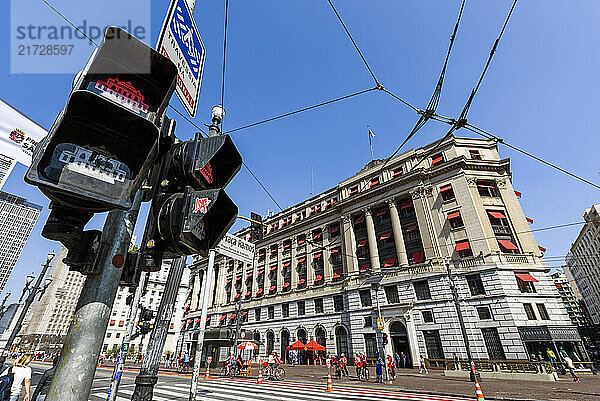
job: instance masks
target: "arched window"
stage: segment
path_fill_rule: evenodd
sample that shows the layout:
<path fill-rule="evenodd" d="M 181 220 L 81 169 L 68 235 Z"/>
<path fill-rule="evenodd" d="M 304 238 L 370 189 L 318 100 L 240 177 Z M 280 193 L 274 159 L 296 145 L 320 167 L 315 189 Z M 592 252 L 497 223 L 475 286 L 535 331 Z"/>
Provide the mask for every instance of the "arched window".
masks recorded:
<path fill-rule="evenodd" d="M 306 330 L 302 329 L 298 329 L 297 336 L 299 341 L 300 341 L 304 344 L 308 343 L 307 342 L 307 334 Z"/>
<path fill-rule="evenodd" d="M 325 330 L 321 327 L 318 327 L 315 331 L 315 339 L 317 343 L 325 347 L 326 347 L 326 334 Z M 318 355 L 325 356 L 325 355 L 327 351 L 320 351 L 319 350 Z"/>
<path fill-rule="evenodd" d="M 267 333 L 266 352 L 267 355 L 270 355 L 274 349 L 274 334 L 272 331 L 268 331 Z"/>
<path fill-rule="evenodd" d="M 281 359 L 285 360 L 286 362 L 288 359 L 288 354 L 289 350 L 287 350 L 287 348 L 290 344 L 290 334 L 288 330 L 284 328 L 281 332 L 281 351 L 280 355 Z"/>
<path fill-rule="evenodd" d="M 337 354 L 341 356 L 342 353 L 348 356 L 348 350 L 347 333 L 346 329 L 342 326 L 338 326 L 335 330 L 336 342 L 336 346 Z"/>
<path fill-rule="evenodd" d="M 256 330 L 253 334 L 253 338 L 254 342 L 258 347 L 258 348 L 254 350 L 254 355 L 256 358 L 259 354 L 260 349 L 261 345 L 260 340 L 261 342 L 261 337 L 259 332 L 257 331 Z"/>

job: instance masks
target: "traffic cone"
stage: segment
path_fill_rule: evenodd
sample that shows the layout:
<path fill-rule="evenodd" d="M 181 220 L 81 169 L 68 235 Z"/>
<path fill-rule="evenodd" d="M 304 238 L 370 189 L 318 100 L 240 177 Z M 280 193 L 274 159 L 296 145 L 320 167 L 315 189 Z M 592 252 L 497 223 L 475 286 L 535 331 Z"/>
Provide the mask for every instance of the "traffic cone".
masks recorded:
<path fill-rule="evenodd" d="M 475 380 L 476 391 L 477 401 L 485 401 L 483 393 L 479 384 L 477 380 Z"/>
<path fill-rule="evenodd" d="M 257 384 L 261 384 L 263 383 L 262 370 L 263 369 L 259 369 L 258 377 L 257 380 Z"/>
<path fill-rule="evenodd" d="M 207 366 L 204 379 L 209 379 L 209 364 L 207 364 Z"/>
<path fill-rule="evenodd" d="M 329 371 L 328 374 L 327 387 L 325 391 L 329 392 L 333 392 L 333 385 L 331 375 Z"/>

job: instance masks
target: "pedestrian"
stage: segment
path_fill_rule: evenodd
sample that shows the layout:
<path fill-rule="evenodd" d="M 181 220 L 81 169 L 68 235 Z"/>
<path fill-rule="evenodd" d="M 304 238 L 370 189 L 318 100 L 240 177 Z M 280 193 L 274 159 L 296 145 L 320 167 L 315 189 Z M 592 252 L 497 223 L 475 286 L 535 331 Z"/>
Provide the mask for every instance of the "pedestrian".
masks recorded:
<path fill-rule="evenodd" d="M 567 367 L 568 370 L 571 375 L 574 382 L 578 382 L 580 381 L 575 373 L 575 367 L 573 362 L 571 358 L 567 355 L 566 354 L 563 358 Z"/>
<path fill-rule="evenodd" d="M 403 352 L 401 352 L 401 356 L 402 366 L 405 370 L 406 367 L 407 359 L 407 355 Z"/>
<path fill-rule="evenodd" d="M 530 357 L 530 361 L 533 362 L 537 362 L 537 358 L 535 354 L 533 352 Z"/>
<path fill-rule="evenodd" d="M 59 358 L 56 356 L 53 361 L 53 366 L 49 369 L 45 370 L 36 387 L 31 399 L 31 401 L 44 401 L 49 391 Z"/>
<path fill-rule="evenodd" d="M 538 359 L 540 362 L 545 361 L 545 359 L 541 350 L 540 352 L 539 350 L 538 355 Z"/>
<path fill-rule="evenodd" d="M 31 377 L 32 373 L 31 369 L 28 365 L 33 358 L 33 354 L 26 354 L 18 357 L 12 367 L 5 369 L 0 376 L 5 376 L 10 373 L 14 374 L 14 379 L 10 391 L 10 396 L 9 401 L 17 401 L 19 398 L 23 387 L 25 387 L 25 396 L 24 401 L 30 401 L 30 393 Z"/>
<path fill-rule="evenodd" d="M 553 350 L 552 350 L 548 348 L 547 347 L 546 352 L 547 354 L 553 367 L 555 367 L 554 366 L 556 362 L 556 356 Z"/>
<path fill-rule="evenodd" d="M 396 368 L 399 368 L 400 366 L 400 356 L 396 351 L 394 357 L 395 358 Z"/>
<path fill-rule="evenodd" d="M 380 356 L 378 352 L 376 354 L 376 382 L 379 383 L 383 383 L 383 368 L 384 362 L 381 355 Z"/>
<path fill-rule="evenodd" d="M 359 375 L 360 366 L 361 364 L 361 360 L 360 353 L 356 353 L 354 358 L 354 362 L 356 370 L 357 378 Z"/>
<path fill-rule="evenodd" d="M 424 360 L 423 356 L 420 356 L 419 371 L 420 375 L 424 370 L 425 374 L 428 374 L 428 371 L 425 364 L 425 360 Z"/>
<path fill-rule="evenodd" d="M 459 370 L 460 366 L 460 363 L 459 358 L 456 353 L 453 353 L 454 366 L 454 370 Z"/>

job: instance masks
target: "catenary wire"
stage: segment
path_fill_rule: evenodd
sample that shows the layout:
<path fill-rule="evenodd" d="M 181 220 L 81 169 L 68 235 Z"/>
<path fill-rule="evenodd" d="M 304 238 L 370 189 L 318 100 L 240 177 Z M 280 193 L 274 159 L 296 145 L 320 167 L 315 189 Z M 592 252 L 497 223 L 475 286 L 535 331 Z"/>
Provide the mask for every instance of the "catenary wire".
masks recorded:
<path fill-rule="evenodd" d="M 229 134 L 243 130 L 252 127 L 276 120 L 296 114 L 317 108 L 356 96 L 364 94 L 379 89 L 376 87 L 371 87 L 373 88 L 366 89 L 348 94 L 340 97 L 319 103 L 299 109 L 289 112 L 272 117 L 256 122 L 235 128 L 224 133 Z"/>
<path fill-rule="evenodd" d="M 53 6 L 47 1 L 46 0 L 42 0 L 43 2 L 57 14 L 62 18 L 75 29 L 79 32 L 93 44 L 97 47 L 99 47 L 99 45 L 84 32 L 76 26 Z"/>
<path fill-rule="evenodd" d="M 365 58 L 353 37 L 349 31 L 337 10 L 333 4 L 331 0 L 328 0 L 328 2 L 336 16 L 355 48 L 372 77 L 376 85 L 379 85 L 379 82 L 374 73 L 372 69 L 368 63 Z"/>
<path fill-rule="evenodd" d="M 224 108 L 224 99 L 225 83 L 226 61 L 227 38 L 228 18 L 228 12 L 229 0 L 225 0 L 225 14 L 224 27 L 223 50 L 222 73 L 221 101 L 221 104 Z"/>

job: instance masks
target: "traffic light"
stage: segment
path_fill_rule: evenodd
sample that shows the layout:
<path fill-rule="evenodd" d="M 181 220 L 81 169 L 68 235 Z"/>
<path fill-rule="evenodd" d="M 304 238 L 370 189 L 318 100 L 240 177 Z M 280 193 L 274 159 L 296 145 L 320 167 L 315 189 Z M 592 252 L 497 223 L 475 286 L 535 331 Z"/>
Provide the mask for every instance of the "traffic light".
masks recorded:
<path fill-rule="evenodd" d="M 234 223 L 238 212 L 237 206 L 232 202 L 223 189 L 240 170 L 242 163 L 242 158 L 228 135 L 216 136 L 204 138 L 197 134 L 194 139 L 172 145 L 161 166 L 162 171 L 152 203 L 141 248 L 140 268 L 151 272 L 160 270 L 163 258 L 171 258 L 194 254 L 205 254 L 216 245 Z"/>
<path fill-rule="evenodd" d="M 154 327 L 154 324 L 144 321 L 139 321 L 137 324 L 137 325 L 139 329 L 139 334 L 141 335 L 145 335 L 151 332 Z"/>
<path fill-rule="evenodd" d="M 254 241 L 261 241 L 263 238 L 263 233 L 262 216 L 256 213 L 252 212 L 251 211 L 250 217 L 251 215 L 251 240 Z"/>
<path fill-rule="evenodd" d="M 140 311 L 139 321 L 149 321 L 153 319 L 154 317 L 154 313 L 152 310 L 142 307 Z"/>
<path fill-rule="evenodd" d="M 159 125 L 174 89 L 177 77 L 177 68 L 170 60 L 118 27 L 108 27 L 99 50 L 94 52 L 83 70 L 76 76 L 72 91 L 65 107 L 58 116 L 47 135 L 36 147 L 31 165 L 25 176 L 25 182 L 37 186 L 51 201 L 51 213 L 42 234 L 46 238 L 63 242 L 70 249 L 83 246 L 78 241 L 85 226 L 94 213 L 116 209 L 127 209 L 131 207 L 133 197 L 147 176 L 157 157 L 159 138 Z"/>
<path fill-rule="evenodd" d="M 388 341 L 388 334 L 386 333 L 384 333 L 382 334 L 383 338 L 383 344 L 386 345 L 387 345 Z"/>
<path fill-rule="evenodd" d="M 134 253 L 128 250 L 123 267 L 119 285 L 123 287 L 128 287 L 133 288 L 137 287 L 140 280 L 141 275 L 141 271 L 137 267 L 137 263 L 138 253 Z"/>

